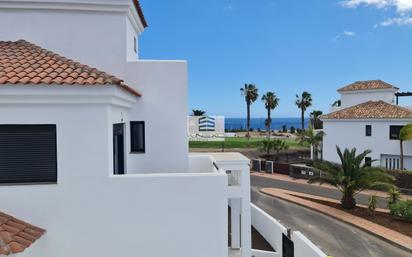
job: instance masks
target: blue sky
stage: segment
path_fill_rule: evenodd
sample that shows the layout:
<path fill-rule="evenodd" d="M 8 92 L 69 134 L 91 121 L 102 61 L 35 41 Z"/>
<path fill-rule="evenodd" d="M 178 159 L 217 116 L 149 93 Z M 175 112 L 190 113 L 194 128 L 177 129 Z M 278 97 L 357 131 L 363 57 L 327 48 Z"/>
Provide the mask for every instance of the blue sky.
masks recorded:
<path fill-rule="evenodd" d="M 295 94 L 306 90 L 313 94 L 313 108 L 328 112 L 330 104 L 339 98 L 336 89 L 357 80 L 380 79 L 399 87 L 404 91 L 412 91 L 412 17 L 412 0 L 253 0 L 211 0 L 207 1 L 193 0 L 140 0 L 149 26 L 140 39 L 141 59 L 183 59 L 188 61 L 189 69 L 189 110 L 194 108 L 205 110 L 211 115 L 224 115 L 228 117 L 245 117 L 245 104 L 239 90 L 245 83 L 252 83 L 257 85 L 261 94 L 268 91 L 275 91 L 280 99 L 280 105 L 273 113 L 273 117 L 299 117 L 299 110 L 294 106 Z M 252 117 L 266 117 L 263 103 L 259 100 L 252 106 Z M 401 104 L 412 105 L 412 97 L 401 101 Z"/>

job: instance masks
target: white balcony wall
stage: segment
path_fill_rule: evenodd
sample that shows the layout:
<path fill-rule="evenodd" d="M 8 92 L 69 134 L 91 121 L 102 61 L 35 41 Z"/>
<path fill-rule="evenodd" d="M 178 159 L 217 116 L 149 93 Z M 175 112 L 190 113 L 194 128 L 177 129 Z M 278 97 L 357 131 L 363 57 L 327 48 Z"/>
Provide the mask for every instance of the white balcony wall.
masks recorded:
<path fill-rule="evenodd" d="M 28 86 L 14 87 L 1 87 L 0 102 L 0 124 L 56 124 L 57 128 L 58 183 L 46 185 L 0 185 L 1 210 L 47 230 L 45 235 L 29 256 L 60 257 L 83 257 L 88 256 L 111 257 L 127 257 L 134 256 L 157 257 L 161 256 L 180 257 L 196 257 L 227 256 L 227 200 L 225 196 L 227 187 L 227 175 L 214 172 L 200 174 L 188 173 L 186 169 L 179 174 L 130 174 L 123 176 L 112 176 L 112 124 L 117 118 L 113 113 L 121 113 L 124 107 L 112 107 L 120 104 L 119 99 L 128 100 L 129 95 L 113 87 L 98 88 L 70 87 L 47 87 L 43 88 Z M 112 98 L 108 95 L 119 95 Z"/>

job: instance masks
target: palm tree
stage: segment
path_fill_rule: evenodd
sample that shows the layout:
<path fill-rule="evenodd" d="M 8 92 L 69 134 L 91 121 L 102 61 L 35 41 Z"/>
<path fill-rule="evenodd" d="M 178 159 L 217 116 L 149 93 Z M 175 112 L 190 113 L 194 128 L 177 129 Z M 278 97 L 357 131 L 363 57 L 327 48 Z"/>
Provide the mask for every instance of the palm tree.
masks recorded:
<path fill-rule="evenodd" d="M 196 109 L 193 109 L 192 112 L 192 116 L 201 116 L 205 115 L 205 111 L 200 110 Z"/>
<path fill-rule="evenodd" d="M 325 135 L 326 134 L 322 131 L 316 131 L 311 125 L 308 130 L 304 131 L 300 136 L 300 140 L 302 144 L 303 143 L 305 142 L 311 145 L 313 154 L 312 153 L 312 158 L 315 162 L 317 159 L 318 155 L 319 147 Z"/>
<path fill-rule="evenodd" d="M 251 84 L 245 84 L 243 88 L 240 89 L 240 90 L 242 94 L 245 98 L 245 100 L 247 108 L 247 125 L 246 123 L 247 129 L 247 133 L 246 135 L 248 139 L 248 145 L 250 136 L 249 132 L 250 130 L 250 108 L 251 104 L 257 100 L 258 96 L 258 90 L 255 85 Z"/>
<path fill-rule="evenodd" d="M 262 96 L 261 100 L 265 103 L 265 107 L 267 110 L 267 115 L 266 125 L 268 133 L 268 139 L 270 139 L 271 131 L 271 110 L 273 110 L 277 107 L 279 103 L 279 99 L 274 92 L 268 92 Z"/>
<path fill-rule="evenodd" d="M 311 106 L 312 104 L 312 98 L 311 94 L 305 91 L 301 94 L 300 98 L 299 95 L 296 95 L 296 99 L 295 103 L 297 106 L 301 111 L 301 128 L 303 132 L 305 130 L 304 123 L 304 114 L 307 108 Z"/>
<path fill-rule="evenodd" d="M 323 114 L 323 112 L 319 110 L 315 110 L 311 112 L 310 115 L 312 127 L 315 129 L 321 129 L 322 127 L 322 122 L 319 117 Z"/>
<path fill-rule="evenodd" d="M 383 169 L 375 167 L 369 167 L 370 163 L 365 163 L 364 160 L 367 155 L 371 153 L 371 151 L 367 150 L 358 155 L 356 153 L 356 148 L 350 149 L 345 149 L 343 154 L 337 145 L 337 151 L 341 164 L 326 162 L 318 162 L 314 163 L 314 167 L 321 170 L 322 175 L 317 178 L 313 178 L 308 181 L 310 183 L 320 182 L 320 184 L 325 183 L 337 187 L 342 193 L 341 204 L 343 208 L 350 209 L 355 208 L 356 204 L 355 195 L 366 189 L 373 189 L 382 188 L 388 189 L 393 187 L 394 178 L 385 172 Z"/>
<path fill-rule="evenodd" d="M 401 129 L 399 134 L 400 146 L 400 169 L 403 170 L 404 170 L 404 159 L 403 146 L 403 142 L 405 141 L 412 140 L 412 124 L 407 124 Z"/>

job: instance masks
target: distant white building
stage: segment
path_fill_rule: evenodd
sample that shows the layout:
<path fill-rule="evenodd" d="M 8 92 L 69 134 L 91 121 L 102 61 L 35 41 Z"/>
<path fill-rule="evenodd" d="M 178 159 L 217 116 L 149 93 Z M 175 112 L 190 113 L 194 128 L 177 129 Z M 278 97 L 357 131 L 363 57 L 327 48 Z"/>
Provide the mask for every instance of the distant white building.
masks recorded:
<path fill-rule="evenodd" d="M 188 116 L 188 132 L 189 140 L 197 141 L 202 140 L 224 140 L 225 132 L 225 120 L 224 116 Z"/>
<path fill-rule="evenodd" d="M 332 107 L 331 113 L 321 116 L 323 123 L 323 129 L 326 135 L 323 141 L 323 159 L 339 163 L 339 158 L 336 152 L 336 145 L 342 149 L 355 147 L 360 152 L 369 149 L 373 151 L 367 158 L 367 160 L 378 160 L 373 165 L 385 167 L 389 169 L 398 169 L 400 166 L 400 152 L 399 131 L 405 125 L 412 122 L 412 110 L 408 108 L 399 106 L 395 104 L 396 94 L 400 89 L 380 80 L 373 80 L 369 81 L 359 81 L 339 89 L 338 91 L 341 95 L 341 106 Z M 412 143 L 404 142 L 404 164 L 406 169 L 412 169 Z"/>

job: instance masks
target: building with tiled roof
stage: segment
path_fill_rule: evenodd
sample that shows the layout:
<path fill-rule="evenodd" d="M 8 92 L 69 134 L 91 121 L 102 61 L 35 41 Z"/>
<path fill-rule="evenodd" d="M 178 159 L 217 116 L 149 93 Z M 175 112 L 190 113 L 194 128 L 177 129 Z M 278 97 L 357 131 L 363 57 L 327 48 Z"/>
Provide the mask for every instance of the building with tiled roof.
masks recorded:
<path fill-rule="evenodd" d="M 214 155 L 207 153 L 192 155 L 188 153 L 187 118 L 188 92 L 188 72 L 186 61 L 141 60 L 139 42 L 147 24 L 138 0 L 0 0 L 0 100 L 0 210 L 43 228 L 46 232 L 0 212 L 0 255 L 17 253 L 21 257 L 128 257 L 132 256 L 203 257 L 228 257 L 228 232 L 231 237 L 231 250 L 241 257 L 251 257 L 251 216 L 249 174 L 249 160 L 241 155 Z M 238 181 L 235 188 L 229 186 L 225 168 Z M 228 207 L 230 203 L 233 223 L 228 231 Z"/>
<path fill-rule="evenodd" d="M 24 251 L 32 245 L 38 239 L 45 233 L 45 230 L 22 221 L 0 211 L 0 256 L 4 255 L 8 255 L 20 253 Z"/>
<path fill-rule="evenodd" d="M 370 80 L 368 81 L 360 81 L 353 83 L 338 90 L 341 96 L 340 102 L 340 106 L 332 106 L 331 112 L 320 117 L 323 122 L 323 129 L 326 135 L 323 141 L 323 158 L 330 161 L 339 162 L 339 158 L 336 152 L 336 146 L 343 148 L 355 148 L 360 152 L 368 149 L 373 152 L 366 158 L 373 160 L 378 160 L 372 164 L 390 169 L 397 169 L 401 168 L 399 134 L 400 130 L 403 126 L 412 122 L 412 109 L 395 104 L 395 99 L 398 88 L 390 84 L 380 80 Z M 412 169 L 412 143 L 404 142 L 404 167 L 408 169 Z"/>
<path fill-rule="evenodd" d="M 389 89 L 399 89 L 392 85 L 381 80 L 367 80 L 365 81 L 357 81 L 348 85 L 345 86 L 337 90 L 339 92 L 355 91 L 366 90 L 370 90 Z"/>
<path fill-rule="evenodd" d="M 61 56 L 24 40 L 20 40 L 15 42 L 5 41 L 0 41 L 0 84 L 5 85 L 70 85 L 93 86 L 101 86 L 114 85 L 136 96 L 142 96 L 136 90 L 125 84 L 123 80 L 99 70 Z"/>
<path fill-rule="evenodd" d="M 395 105 L 382 101 L 370 101 L 353 106 L 348 107 L 319 117 L 324 120 L 331 119 L 349 119 L 347 120 L 356 119 L 412 119 L 412 110 L 399 106 Z"/>

